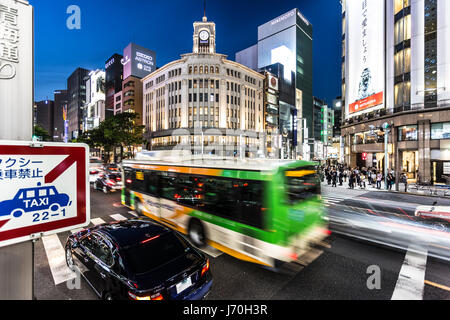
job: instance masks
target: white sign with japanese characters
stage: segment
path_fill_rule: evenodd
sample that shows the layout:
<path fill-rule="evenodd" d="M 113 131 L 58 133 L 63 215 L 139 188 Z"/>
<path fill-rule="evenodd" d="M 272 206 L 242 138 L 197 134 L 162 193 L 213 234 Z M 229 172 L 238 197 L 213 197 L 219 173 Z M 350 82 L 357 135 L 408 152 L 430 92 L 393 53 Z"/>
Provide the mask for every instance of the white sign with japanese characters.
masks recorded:
<path fill-rule="evenodd" d="M 21 140 L 31 139 L 32 134 L 33 85 L 33 8 L 26 0 L 0 0 L 0 117 L 1 121 L 0 130 L 0 139 Z"/>
<path fill-rule="evenodd" d="M 0 246 L 6 245 L 27 240 L 31 238 L 69 230 L 87 225 L 89 221 L 89 199 L 88 158 L 89 151 L 87 146 L 83 144 L 45 143 L 34 145 L 30 142 L 0 141 Z"/>

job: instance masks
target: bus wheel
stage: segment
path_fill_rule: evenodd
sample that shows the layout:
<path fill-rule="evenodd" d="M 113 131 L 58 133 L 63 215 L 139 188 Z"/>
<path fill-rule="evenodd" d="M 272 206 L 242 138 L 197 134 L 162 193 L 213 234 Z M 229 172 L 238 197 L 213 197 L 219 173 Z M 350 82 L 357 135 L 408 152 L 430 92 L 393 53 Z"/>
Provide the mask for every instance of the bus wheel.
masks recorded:
<path fill-rule="evenodd" d="M 135 211 L 138 216 L 141 217 L 143 216 L 142 209 L 142 205 L 141 201 L 137 200 L 135 200 Z"/>
<path fill-rule="evenodd" d="M 206 246 L 206 237 L 204 229 L 202 224 L 199 220 L 195 219 L 194 219 L 190 221 L 188 231 L 189 237 L 195 246 L 199 247 L 200 248 Z"/>

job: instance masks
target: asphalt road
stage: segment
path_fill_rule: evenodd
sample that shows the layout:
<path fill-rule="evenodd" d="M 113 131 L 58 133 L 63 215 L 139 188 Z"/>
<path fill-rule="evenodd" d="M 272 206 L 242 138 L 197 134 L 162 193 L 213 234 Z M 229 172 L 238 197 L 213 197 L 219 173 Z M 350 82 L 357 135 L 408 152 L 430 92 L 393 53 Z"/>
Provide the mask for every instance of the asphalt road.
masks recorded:
<path fill-rule="evenodd" d="M 305 266 L 294 264 L 285 265 L 278 273 L 253 264 L 238 260 L 228 255 L 215 252 L 210 256 L 210 263 L 214 281 L 212 289 L 206 300 L 380 300 L 388 300 L 392 299 L 405 272 L 404 266 L 409 255 L 406 250 L 390 248 L 356 240 L 336 233 L 330 237 L 328 247 L 315 252 L 309 264 Z M 92 300 L 97 298 L 93 291 L 84 280 L 78 281 L 74 279 L 65 280 L 64 257 L 60 253 L 70 232 L 66 232 L 47 239 L 39 240 L 35 245 L 35 297 L 39 300 Z M 422 278 L 417 281 L 422 293 L 421 297 L 425 300 L 450 300 L 450 266 L 448 262 L 429 257 L 425 253 Z M 91 223 L 107 222 L 133 217 L 133 213 L 121 205 L 119 193 L 105 195 L 99 191 L 91 191 Z M 368 199 L 376 199 L 383 210 L 389 212 L 378 197 L 392 199 L 388 194 L 373 193 L 349 194 L 345 189 L 332 190 L 333 201 L 324 201 L 330 210 L 341 210 L 342 204 L 348 201 L 355 207 L 358 201 L 350 198 L 361 196 Z M 374 283 L 371 277 L 375 271 L 380 277 L 375 287 L 369 288 L 368 284 Z M 324 200 L 327 197 L 327 187 L 324 187 Z M 425 197 L 421 197 L 422 201 L 428 201 Z M 360 202 L 362 207 L 367 201 Z"/>

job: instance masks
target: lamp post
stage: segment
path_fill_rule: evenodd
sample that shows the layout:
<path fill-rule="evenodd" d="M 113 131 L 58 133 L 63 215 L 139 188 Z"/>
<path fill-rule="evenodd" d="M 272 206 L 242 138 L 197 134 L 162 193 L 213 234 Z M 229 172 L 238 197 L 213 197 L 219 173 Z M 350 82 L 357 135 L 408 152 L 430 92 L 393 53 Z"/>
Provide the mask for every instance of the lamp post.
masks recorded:
<path fill-rule="evenodd" d="M 382 126 L 384 133 L 384 137 L 385 157 L 385 167 L 384 174 L 385 190 L 388 190 L 387 180 L 388 170 L 389 161 L 388 160 L 388 135 L 390 131 L 390 126 L 386 121 Z"/>

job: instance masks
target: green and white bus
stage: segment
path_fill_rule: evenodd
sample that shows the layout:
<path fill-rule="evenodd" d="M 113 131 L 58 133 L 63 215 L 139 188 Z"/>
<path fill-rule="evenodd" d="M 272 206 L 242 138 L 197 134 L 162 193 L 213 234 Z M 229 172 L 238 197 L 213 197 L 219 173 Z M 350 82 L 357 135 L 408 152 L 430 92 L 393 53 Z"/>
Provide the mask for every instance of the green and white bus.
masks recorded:
<path fill-rule="evenodd" d="M 144 160 L 126 160 L 122 164 L 124 187 L 122 191 L 122 203 L 141 215 L 146 216 L 189 236 L 190 240 L 198 247 L 209 245 L 239 259 L 273 267 L 279 263 L 296 261 L 316 243 L 321 241 L 329 235 L 320 193 L 320 184 L 315 163 L 302 161 L 238 160 L 218 160 L 210 159 L 178 161 Z"/>

